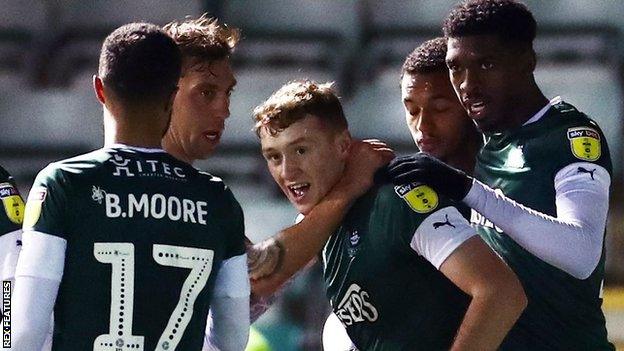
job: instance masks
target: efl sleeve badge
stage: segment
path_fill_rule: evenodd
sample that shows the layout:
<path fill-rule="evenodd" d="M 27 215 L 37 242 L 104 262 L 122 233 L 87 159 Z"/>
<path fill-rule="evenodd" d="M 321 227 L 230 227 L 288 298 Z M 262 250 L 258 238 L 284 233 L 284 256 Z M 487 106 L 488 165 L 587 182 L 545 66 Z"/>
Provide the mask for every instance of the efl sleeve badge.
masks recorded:
<path fill-rule="evenodd" d="M 24 216 L 24 209 L 25 205 L 17 189 L 9 182 L 0 183 L 0 197 L 2 200 L 3 205 L 8 218 L 10 221 L 16 224 L 22 224 Z"/>
<path fill-rule="evenodd" d="M 415 185 L 414 183 L 395 187 L 396 194 L 404 200 L 410 207 L 414 211 L 418 213 L 428 213 L 437 208 L 439 201 L 437 193 L 431 188 L 425 185 Z"/>
<path fill-rule="evenodd" d="M 576 158 L 586 161 L 595 161 L 599 159 L 601 155 L 601 144 L 600 135 L 596 130 L 586 127 L 568 128 L 567 136 L 570 142 L 571 151 Z"/>
<path fill-rule="evenodd" d="M 47 188 L 43 187 L 33 187 L 30 192 L 28 198 L 26 208 L 26 213 L 23 228 L 33 228 L 38 221 L 41 214 L 42 206 L 47 194 Z"/>

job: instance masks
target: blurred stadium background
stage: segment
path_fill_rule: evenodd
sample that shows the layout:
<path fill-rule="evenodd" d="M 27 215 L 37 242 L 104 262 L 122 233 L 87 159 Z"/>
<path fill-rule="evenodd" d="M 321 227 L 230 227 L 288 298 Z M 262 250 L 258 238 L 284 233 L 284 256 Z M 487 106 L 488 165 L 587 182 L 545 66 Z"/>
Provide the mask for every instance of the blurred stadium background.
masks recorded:
<path fill-rule="evenodd" d="M 98 148 L 102 143 L 101 109 L 91 90 L 91 78 L 97 69 L 97 60 L 102 38 L 117 26 L 131 21 L 144 20 L 160 24 L 207 11 L 229 24 L 243 29 L 244 38 L 232 58 L 238 81 L 231 103 L 231 113 L 224 138 L 214 157 L 198 166 L 224 178 L 235 192 L 245 211 L 248 236 L 257 242 L 293 222 L 296 214 L 272 183 L 259 152 L 258 142 L 251 130 L 251 110 L 285 81 L 305 77 L 323 81 L 336 81 L 355 137 L 377 137 L 386 140 L 402 154 L 416 150 L 404 124 L 398 77 L 403 58 L 422 41 L 440 34 L 440 23 L 456 0 L 76 0 L 0 0 L 0 163 L 15 176 L 24 196 L 37 172 L 49 162 Z M 606 133 L 615 167 L 607 240 L 608 256 L 605 306 L 611 340 L 624 343 L 624 294 L 618 286 L 624 286 L 624 212 L 622 189 L 622 124 L 624 77 L 624 19 L 624 0 L 525 0 L 539 22 L 539 32 L 535 45 L 539 58 L 536 77 L 548 97 L 559 95 L 596 119 Z M 319 267 L 315 266 L 297 278 L 281 296 L 276 306 L 254 325 L 275 351 L 320 350 L 320 330 L 328 312 Z"/>

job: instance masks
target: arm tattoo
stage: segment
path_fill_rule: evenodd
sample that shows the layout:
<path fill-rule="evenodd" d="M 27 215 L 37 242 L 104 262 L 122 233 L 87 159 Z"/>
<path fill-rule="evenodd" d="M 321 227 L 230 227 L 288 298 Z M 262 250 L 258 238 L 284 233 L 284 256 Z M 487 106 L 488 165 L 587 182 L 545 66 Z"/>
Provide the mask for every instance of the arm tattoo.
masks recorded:
<path fill-rule="evenodd" d="M 284 253 L 284 249 L 281 243 L 277 240 L 273 238 L 270 238 L 247 248 L 248 260 L 248 271 L 251 279 L 258 279 L 269 276 L 276 272 L 280 267 Z"/>

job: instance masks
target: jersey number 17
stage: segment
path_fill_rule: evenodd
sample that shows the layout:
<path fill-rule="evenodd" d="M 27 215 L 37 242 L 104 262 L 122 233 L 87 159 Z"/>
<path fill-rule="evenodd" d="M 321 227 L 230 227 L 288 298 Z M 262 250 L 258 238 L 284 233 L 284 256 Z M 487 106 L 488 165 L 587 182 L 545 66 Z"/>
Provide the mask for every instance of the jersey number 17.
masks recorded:
<path fill-rule="evenodd" d="M 134 243 L 94 243 L 94 256 L 99 262 L 112 265 L 111 284 L 111 301 L 109 333 L 98 336 L 94 342 L 93 351 L 112 351 L 123 350 L 144 351 L 144 336 L 132 335 L 133 306 L 134 302 Z M 153 244 L 152 257 L 159 265 L 186 268 L 191 270 L 183 284 L 178 302 L 169 319 L 166 327 L 159 339 L 155 350 L 171 351 L 176 349 L 192 316 L 194 302 L 206 284 L 212 268 L 214 254 L 213 250 L 166 245 Z"/>

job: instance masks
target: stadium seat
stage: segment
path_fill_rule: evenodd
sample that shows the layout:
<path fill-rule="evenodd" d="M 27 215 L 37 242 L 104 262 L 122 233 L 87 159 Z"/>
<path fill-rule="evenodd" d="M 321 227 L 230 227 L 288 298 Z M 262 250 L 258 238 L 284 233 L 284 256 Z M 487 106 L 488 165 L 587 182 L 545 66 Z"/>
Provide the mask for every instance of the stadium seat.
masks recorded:
<path fill-rule="evenodd" d="M 0 96 L 0 115 L 6 116 L 0 120 L 0 128 L 3 132 L 2 144 L 6 145 L 21 146 L 29 150 L 51 148 L 70 148 L 79 147 L 86 150 L 101 146 L 103 141 L 102 122 L 102 113 L 93 93 L 85 91 L 80 95 L 64 90 L 22 90 L 18 91 L 6 92 Z"/>
<path fill-rule="evenodd" d="M 395 0 L 386 0 L 382 1 L 366 0 L 365 1 L 370 18 L 370 26 L 375 28 L 382 29 L 401 27 L 405 28 L 414 27 L 430 27 L 441 28 L 442 21 L 451 9 L 458 1 L 454 0 L 419 0 L 415 1 Z"/>
<path fill-rule="evenodd" d="M 254 108 L 265 100 L 277 89 L 289 81 L 297 79 L 313 79 L 321 82 L 332 81 L 334 78 L 330 72 L 325 70 L 311 69 L 307 67 L 296 68 L 295 66 L 290 68 L 255 68 L 234 70 L 237 77 L 237 85 L 233 93 L 230 106 L 231 114 L 230 118 L 226 122 L 226 131 L 222 141 L 224 146 L 244 144 L 251 145 L 257 145 L 257 139 L 255 135 L 252 131 L 253 124 L 252 117 L 252 112 Z"/>
<path fill-rule="evenodd" d="M 327 0 L 316 0 L 312 2 L 308 0 L 274 0 L 258 1 L 230 0 L 224 2 L 223 12 L 225 21 L 248 31 L 260 29 L 264 30 L 305 32 L 310 31 L 326 31 L 338 33 L 346 39 L 355 39 L 358 33 L 357 0 L 343 0 L 339 1 Z"/>
<path fill-rule="evenodd" d="M 188 15 L 196 16 L 202 13 L 201 1 L 197 0 L 171 1 L 162 0 L 158 1 L 147 0 L 135 1 L 111 0 L 97 0 L 88 2 L 76 0 L 64 1 L 60 10 L 59 26 L 60 30 L 58 36 L 50 49 L 50 57 L 46 69 L 49 75 L 50 84 L 61 86 L 70 85 L 75 72 L 84 70 L 93 71 L 97 68 L 97 60 L 102 41 L 113 29 L 123 24 L 135 21 L 145 21 L 163 25 L 173 20 L 179 20 Z"/>
<path fill-rule="evenodd" d="M 345 103 L 345 112 L 350 125 L 350 129 L 355 138 L 379 138 L 395 146 L 411 146 L 413 142 L 405 121 L 405 114 L 401 100 L 399 82 L 400 66 L 393 69 L 388 69 L 380 73 L 375 80 L 367 84 L 361 84 L 351 100 Z"/>
<path fill-rule="evenodd" d="M 1 0 L 0 6 L 0 90 L 9 87 L 20 86 L 27 83 L 35 74 L 35 69 L 33 63 L 39 51 L 37 45 L 44 36 L 48 23 L 46 2 L 35 0 L 20 1 L 16 0 Z"/>

